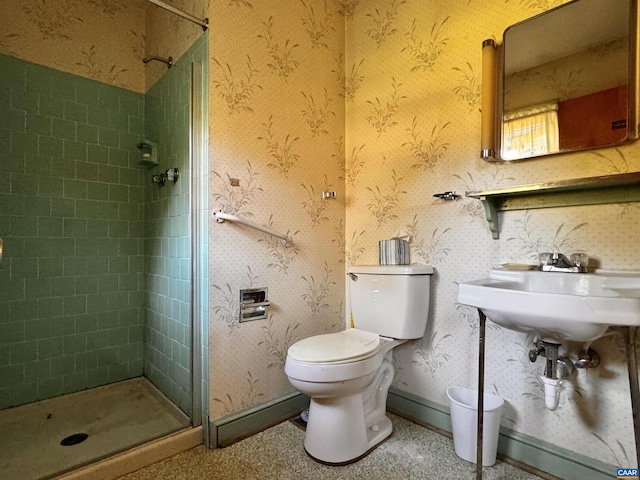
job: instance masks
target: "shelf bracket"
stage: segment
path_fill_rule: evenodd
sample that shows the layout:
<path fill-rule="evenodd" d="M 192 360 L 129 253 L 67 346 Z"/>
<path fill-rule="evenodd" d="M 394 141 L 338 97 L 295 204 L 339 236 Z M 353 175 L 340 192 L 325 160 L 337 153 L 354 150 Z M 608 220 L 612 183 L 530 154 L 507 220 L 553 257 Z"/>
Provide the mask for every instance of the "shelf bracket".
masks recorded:
<path fill-rule="evenodd" d="M 498 211 L 496 207 L 495 203 L 491 202 L 485 195 L 479 198 L 482 202 L 485 210 L 485 216 L 492 234 L 493 239 L 499 239 L 499 226 Z"/>

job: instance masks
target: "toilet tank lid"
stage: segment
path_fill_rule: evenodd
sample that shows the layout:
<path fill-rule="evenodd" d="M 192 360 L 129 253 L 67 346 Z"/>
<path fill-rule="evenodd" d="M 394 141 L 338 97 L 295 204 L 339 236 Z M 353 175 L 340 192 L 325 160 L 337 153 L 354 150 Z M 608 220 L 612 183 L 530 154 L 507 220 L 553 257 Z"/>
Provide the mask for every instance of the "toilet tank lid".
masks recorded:
<path fill-rule="evenodd" d="M 361 274 L 386 275 L 429 275 L 433 274 L 433 267 L 430 265 L 371 265 L 367 266 L 350 266 L 348 269 L 348 273 Z"/>

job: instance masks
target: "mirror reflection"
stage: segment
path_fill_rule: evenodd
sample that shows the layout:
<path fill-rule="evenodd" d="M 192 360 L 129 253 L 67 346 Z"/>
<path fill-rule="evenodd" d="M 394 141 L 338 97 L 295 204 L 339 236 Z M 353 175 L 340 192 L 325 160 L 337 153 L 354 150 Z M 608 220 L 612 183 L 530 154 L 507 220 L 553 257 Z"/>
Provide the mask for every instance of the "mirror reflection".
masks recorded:
<path fill-rule="evenodd" d="M 501 159 L 511 160 L 614 145 L 636 137 L 630 126 L 629 113 L 634 106 L 628 89 L 634 53 L 630 50 L 631 32 L 637 26 L 630 13 L 635 10 L 635 0 L 577 0 L 508 28 L 504 33 L 503 108 L 501 131 Z"/>

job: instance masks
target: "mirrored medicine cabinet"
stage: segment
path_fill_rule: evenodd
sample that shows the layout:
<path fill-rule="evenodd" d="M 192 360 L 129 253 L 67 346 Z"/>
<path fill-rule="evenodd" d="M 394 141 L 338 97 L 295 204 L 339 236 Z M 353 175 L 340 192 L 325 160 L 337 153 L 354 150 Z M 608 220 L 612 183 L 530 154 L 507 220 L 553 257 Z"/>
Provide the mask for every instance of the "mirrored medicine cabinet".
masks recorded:
<path fill-rule="evenodd" d="M 504 33 L 498 64 L 495 133 L 497 151 L 494 160 L 517 160 L 617 145 L 636 140 L 638 136 L 638 0 L 575 0 L 507 28 Z"/>

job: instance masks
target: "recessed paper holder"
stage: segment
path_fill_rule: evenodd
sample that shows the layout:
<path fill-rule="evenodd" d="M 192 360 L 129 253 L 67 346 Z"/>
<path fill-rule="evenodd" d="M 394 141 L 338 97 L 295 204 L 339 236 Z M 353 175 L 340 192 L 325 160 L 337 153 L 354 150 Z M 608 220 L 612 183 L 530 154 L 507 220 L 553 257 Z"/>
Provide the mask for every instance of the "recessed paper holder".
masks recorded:
<path fill-rule="evenodd" d="M 265 286 L 264 288 L 244 289 L 240 290 L 240 315 L 239 321 L 244 322 L 262 319 L 267 319 L 268 309 L 271 303 L 267 298 L 268 289 Z"/>

